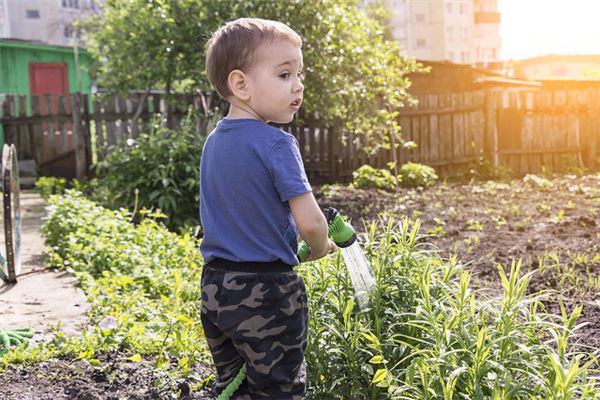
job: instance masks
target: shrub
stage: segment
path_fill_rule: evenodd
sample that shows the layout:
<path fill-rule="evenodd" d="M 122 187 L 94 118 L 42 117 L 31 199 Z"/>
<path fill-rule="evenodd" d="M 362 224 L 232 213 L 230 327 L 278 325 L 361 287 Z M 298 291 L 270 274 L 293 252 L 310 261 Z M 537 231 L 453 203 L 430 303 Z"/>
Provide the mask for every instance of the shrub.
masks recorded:
<path fill-rule="evenodd" d="M 394 189 L 396 185 L 396 181 L 393 175 L 387 169 L 377 169 L 368 165 L 364 165 L 353 172 L 353 186 L 358 189 L 373 188 L 388 190 Z"/>
<path fill-rule="evenodd" d="M 74 351 L 79 358 L 95 359 L 95 354 L 101 351 L 121 351 L 158 355 L 157 364 L 167 366 L 172 358 L 182 373 L 188 373 L 195 360 L 207 356 L 207 350 L 199 320 L 200 279 L 202 260 L 197 241 L 189 233 L 178 235 L 169 231 L 155 220 L 157 216 L 142 210 L 143 219 L 136 226 L 130 222 L 131 213 L 123 209 L 115 211 L 100 206 L 73 190 L 67 190 L 64 196 L 52 196 L 49 200 L 48 215 L 43 226 L 43 232 L 48 252 L 48 260 L 51 265 L 72 270 L 81 282 L 91 307 L 89 315 L 93 325 L 82 334 L 79 345 L 71 345 L 70 349 L 64 348 L 64 352 Z M 98 326 L 106 316 L 114 317 L 114 324 L 110 328 Z"/>
<path fill-rule="evenodd" d="M 42 176 L 37 179 L 35 183 L 35 188 L 46 201 L 52 194 L 62 194 L 66 186 L 66 182 L 64 178 L 48 177 Z"/>
<path fill-rule="evenodd" d="M 188 225 L 198 225 L 199 183 L 199 173 L 198 168 L 205 136 L 197 135 L 191 120 L 186 120 L 179 130 L 155 129 L 146 134 L 142 134 L 136 139 L 129 142 L 127 147 L 113 147 L 107 157 L 95 166 L 99 177 L 97 185 L 98 190 L 94 192 L 94 199 L 112 209 L 123 207 L 130 209 L 138 208 L 160 209 L 167 217 L 164 223 L 171 229 Z"/>
<path fill-rule="evenodd" d="M 428 187 L 432 185 L 437 181 L 438 177 L 435 171 L 432 167 L 417 163 L 409 162 L 401 166 L 399 173 L 400 179 L 402 186 L 411 187 Z"/>

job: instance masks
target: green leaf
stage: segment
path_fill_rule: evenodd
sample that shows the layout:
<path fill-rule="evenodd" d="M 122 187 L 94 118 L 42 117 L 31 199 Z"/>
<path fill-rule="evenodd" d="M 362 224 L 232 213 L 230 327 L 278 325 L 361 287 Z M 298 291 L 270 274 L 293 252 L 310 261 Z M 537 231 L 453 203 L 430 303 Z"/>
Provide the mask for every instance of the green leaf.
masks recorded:
<path fill-rule="evenodd" d="M 374 364 L 380 364 L 384 361 L 384 357 L 381 355 L 375 355 L 377 356 L 373 356 L 369 361 L 369 363 Z"/>
<path fill-rule="evenodd" d="M 376 371 L 374 376 L 372 380 L 372 383 L 377 383 L 381 382 L 386 379 L 386 378 L 388 375 L 388 370 L 384 368 L 383 369 L 379 369 Z"/>

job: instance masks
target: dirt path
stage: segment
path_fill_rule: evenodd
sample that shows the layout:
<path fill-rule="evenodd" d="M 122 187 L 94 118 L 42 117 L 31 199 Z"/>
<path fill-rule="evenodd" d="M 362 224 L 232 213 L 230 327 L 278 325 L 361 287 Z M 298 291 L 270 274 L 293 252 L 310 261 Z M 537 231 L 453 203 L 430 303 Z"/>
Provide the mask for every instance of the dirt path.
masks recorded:
<path fill-rule="evenodd" d="M 77 335 L 87 323 L 86 313 L 89 309 L 83 291 L 78 287 L 78 283 L 74 276 L 69 273 L 52 271 L 44 269 L 43 260 L 44 245 L 41 233 L 42 219 L 45 215 L 45 203 L 36 191 L 21 191 L 22 237 L 21 255 L 22 259 L 22 269 L 16 285 L 7 285 L 0 280 L 0 330 L 22 327 L 35 328 L 36 334 L 32 341 L 39 342 L 49 337 L 49 324 L 54 325 L 61 323 L 61 329 L 68 335 Z"/>

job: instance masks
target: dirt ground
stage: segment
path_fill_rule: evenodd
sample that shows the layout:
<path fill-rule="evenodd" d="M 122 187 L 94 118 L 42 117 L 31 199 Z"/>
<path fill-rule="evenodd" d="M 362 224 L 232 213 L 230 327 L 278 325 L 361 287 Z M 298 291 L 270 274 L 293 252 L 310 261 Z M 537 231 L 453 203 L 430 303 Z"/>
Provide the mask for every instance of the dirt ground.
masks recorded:
<path fill-rule="evenodd" d="M 19 366 L 11 369 L 0 377 L 0 398 L 10 400 L 117 400 L 168 399 L 203 400 L 214 399 L 215 395 L 211 387 L 193 390 L 194 386 L 199 385 L 214 372 L 212 367 L 201 364 L 195 367 L 193 378 L 176 380 L 171 379 L 163 372 L 157 372 L 151 359 L 138 363 L 125 360 L 125 355 L 111 354 L 98 357 L 104 368 L 95 368 L 84 360 L 52 360 L 35 364 L 31 366 Z"/>
<path fill-rule="evenodd" d="M 86 314 L 89 308 L 83 292 L 79 287 L 76 279 L 73 275 L 63 271 L 52 271 L 44 268 L 43 263 L 44 244 L 41 234 L 41 228 L 45 214 L 45 203 L 37 192 L 31 190 L 21 191 L 22 238 L 21 245 L 22 268 L 15 285 L 8 285 L 0 280 L 0 330 L 8 330 L 23 327 L 33 328 L 37 332 L 32 341 L 37 342 L 47 339 L 51 333 L 50 325 L 55 326 L 59 324 L 66 335 L 77 335 L 87 323 Z"/>
<path fill-rule="evenodd" d="M 535 270 L 529 289 L 531 293 L 541 290 L 557 291 L 551 296 L 555 300 L 564 300 L 569 308 L 578 303 L 584 304 L 583 314 L 579 321 L 589 323 L 576 333 L 576 340 L 590 351 L 598 351 L 600 347 L 600 216 L 598 212 L 600 204 L 600 175 L 576 176 L 567 175 L 546 181 L 530 177 L 505 183 L 493 182 L 465 184 L 461 183 L 442 183 L 427 189 L 401 189 L 394 193 L 379 191 L 375 189 L 358 190 L 343 186 L 323 186 L 315 193 L 320 206 L 332 206 L 351 219 L 356 230 L 364 230 L 363 224 L 377 219 L 380 212 L 399 218 L 405 216 L 421 219 L 422 225 L 421 232 L 431 234 L 425 240 L 437 246 L 444 258 L 456 253 L 462 263 L 474 273 L 474 286 L 491 289 L 500 289 L 498 262 L 510 270 L 511 261 L 521 259 L 524 272 Z M 551 311 L 558 312 L 557 302 L 546 303 Z"/>

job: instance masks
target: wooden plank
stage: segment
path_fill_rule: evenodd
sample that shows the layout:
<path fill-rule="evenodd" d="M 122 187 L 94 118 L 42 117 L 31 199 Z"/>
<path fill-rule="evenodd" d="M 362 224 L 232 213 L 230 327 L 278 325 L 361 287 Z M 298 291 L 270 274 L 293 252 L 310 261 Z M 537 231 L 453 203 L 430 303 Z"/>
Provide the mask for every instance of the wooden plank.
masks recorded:
<path fill-rule="evenodd" d="M 27 124 L 19 124 L 16 126 L 15 147 L 17 151 L 17 156 L 18 160 L 26 159 L 31 158 L 30 153 L 31 152 L 29 140 L 29 132 Z M 19 118 L 27 118 L 27 96 L 18 96 L 17 101 L 17 110 Z"/>
<path fill-rule="evenodd" d="M 96 147 L 92 150 L 95 151 L 97 160 L 99 161 L 103 160 L 106 154 L 107 140 L 106 142 L 105 134 L 103 118 L 103 106 L 98 97 L 95 97 L 92 103 L 93 133 L 96 137 Z"/>
<path fill-rule="evenodd" d="M 117 145 L 116 126 L 116 120 L 109 120 L 105 119 L 105 128 L 106 142 L 108 147 Z M 116 113 L 116 101 L 115 96 L 111 95 L 106 98 L 104 102 L 104 109 L 109 113 Z"/>
<path fill-rule="evenodd" d="M 503 155 L 516 156 L 528 155 L 539 154 L 554 154 L 577 153 L 583 151 L 583 147 L 567 147 L 569 148 L 564 148 L 546 149 L 548 148 L 540 149 L 507 149 L 499 151 L 499 154 Z"/>
<path fill-rule="evenodd" d="M 56 136 L 57 136 L 55 132 L 58 124 L 49 118 L 46 132 L 47 133 L 46 155 L 45 160 L 52 158 L 55 158 L 57 154 L 55 150 L 56 146 Z M 52 115 L 54 110 L 53 103 L 53 97 L 50 95 L 44 95 L 45 115 Z"/>
<path fill-rule="evenodd" d="M 314 125 L 310 125 L 308 129 L 309 139 L 309 162 L 312 164 L 316 162 L 317 160 L 316 137 L 315 139 L 315 129 Z"/>
<path fill-rule="evenodd" d="M 124 146 L 127 135 L 126 127 L 127 123 L 126 112 L 126 106 L 123 97 L 119 95 L 115 95 L 114 100 L 115 110 L 119 117 L 115 122 L 115 126 L 116 144 L 119 146 Z"/>
<path fill-rule="evenodd" d="M 42 124 L 32 121 L 30 124 L 32 136 L 32 139 L 31 139 L 33 147 L 33 157 L 37 165 L 40 165 L 43 160 L 44 142 Z M 40 103 L 40 98 L 37 96 L 31 96 L 30 100 L 31 108 L 31 116 L 41 116 Z"/>
<path fill-rule="evenodd" d="M 325 141 L 327 133 L 327 129 L 325 128 L 324 124 L 320 124 L 316 129 L 317 131 L 319 143 L 319 162 L 324 163 L 327 161 L 326 153 L 327 149 L 326 143 Z"/>
<path fill-rule="evenodd" d="M 82 120 L 81 113 L 81 95 L 78 93 L 69 96 L 71 101 L 73 117 L 73 136 L 74 144 L 73 149 L 75 153 L 75 175 L 78 180 L 82 180 L 85 176 L 87 172 L 86 168 L 85 139 L 83 136 Z"/>

